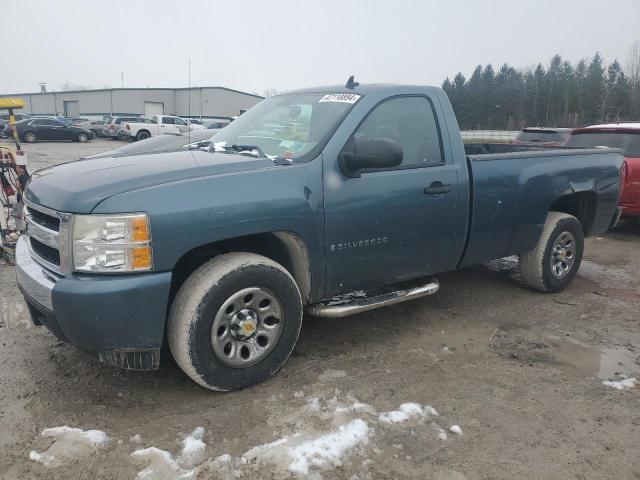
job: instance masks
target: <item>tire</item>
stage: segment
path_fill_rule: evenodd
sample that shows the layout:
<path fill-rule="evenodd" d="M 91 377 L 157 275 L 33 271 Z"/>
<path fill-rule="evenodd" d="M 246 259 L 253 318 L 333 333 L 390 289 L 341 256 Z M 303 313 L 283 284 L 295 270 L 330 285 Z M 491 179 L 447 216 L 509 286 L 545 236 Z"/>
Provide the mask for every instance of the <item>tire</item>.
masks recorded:
<path fill-rule="evenodd" d="M 136 136 L 136 140 L 138 141 L 150 138 L 150 133 L 146 131 L 139 131 Z"/>
<path fill-rule="evenodd" d="M 578 272 L 584 252 L 584 235 L 582 227 L 578 219 L 571 215 L 558 212 L 550 212 L 547 217 L 543 231 L 535 248 L 530 251 L 520 255 L 520 272 L 522 280 L 530 287 L 544 292 L 559 292 L 566 288 Z"/>
<path fill-rule="evenodd" d="M 28 143 L 35 143 L 37 140 L 37 136 L 35 132 L 26 132 L 23 136 L 23 140 Z"/>
<path fill-rule="evenodd" d="M 76 138 L 78 142 L 85 143 L 89 140 L 89 136 L 85 133 L 79 133 Z"/>
<path fill-rule="evenodd" d="M 178 291 L 170 311 L 167 330 L 169 346 L 176 362 L 189 377 L 205 388 L 217 391 L 229 391 L 244 388 L 266 380 L 280 369 L 294 349 L 302 324 L 303 308 L 300 292 L 293 277 L 279 264 L 265 257 L 250 253 L 231 253 L 218 256 L 196 269 Z"/>

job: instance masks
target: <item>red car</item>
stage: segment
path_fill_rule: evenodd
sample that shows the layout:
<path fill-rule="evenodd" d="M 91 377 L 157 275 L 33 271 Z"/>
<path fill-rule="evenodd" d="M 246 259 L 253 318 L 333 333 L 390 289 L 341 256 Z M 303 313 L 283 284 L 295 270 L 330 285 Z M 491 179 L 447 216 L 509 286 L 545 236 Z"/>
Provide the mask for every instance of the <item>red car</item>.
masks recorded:
<path fill-rule="evenodd" d="M 622 186 L 620 196 L 620 204 L 623 208 L 622 216 L 640 217 L 640 123 L 621 123 L 617 124 L 596 125 L 574 130 L 565 143 L 565 147 L 572 147 L 587 148 L 604 146 L 618 148 L 624 150 L 625 164 L 622 179 Z"/>
<path fill-rule="evenodd" d="M 557 128 L 535 127 L 528 127 L 519 132 L 515 139 L 512 143 L 523 145 L 556 146 L 562 146 L 572 131 L 572 128 Z"/>

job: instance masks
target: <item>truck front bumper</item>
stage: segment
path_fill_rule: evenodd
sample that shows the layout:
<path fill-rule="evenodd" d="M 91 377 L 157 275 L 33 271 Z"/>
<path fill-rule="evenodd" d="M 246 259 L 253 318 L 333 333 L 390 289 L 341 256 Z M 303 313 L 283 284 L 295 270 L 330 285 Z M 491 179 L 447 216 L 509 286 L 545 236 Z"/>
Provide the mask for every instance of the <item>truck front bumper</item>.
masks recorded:
<path fill-rule="evenodd" d="M 125 275 L 73 275 L 62 277 L 51 272 L 33 260 L 29 253 L 26 238 L 21 236 L 16 247 L 16 273 L 18 285 L 25 299 L 32 319 L 36 325 L 44 325 L 58 338 L 74 345 L 80 349 L 96 356 L 100 361 L 128 369 L 156 369 L 159 365 L 164 333 L 171 282 L 171 272 Z"/>

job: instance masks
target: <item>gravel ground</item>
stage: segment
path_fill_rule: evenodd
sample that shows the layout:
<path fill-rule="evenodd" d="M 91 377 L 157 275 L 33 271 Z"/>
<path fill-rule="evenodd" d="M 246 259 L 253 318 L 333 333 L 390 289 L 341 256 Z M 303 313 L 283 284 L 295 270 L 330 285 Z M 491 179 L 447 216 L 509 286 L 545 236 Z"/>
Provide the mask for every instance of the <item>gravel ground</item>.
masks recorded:
<path fill-rule="evenodd" d="M 10 265 L 0 265 L 0 478 L 147 478 L 226 478 L 425 479 L 640 479 L 640 386 L 619 390 L 603 384 L 603 380 L 640 377 L 640 224 L 625 222 L 605 236 L 587 239 L 585 261 L 574 283 L 561 294 L 542 294 L 520 286 L 514 257 L 440 275 L 441 291 L 435 296 L 339 320 L 305 317 L 300 340 L 292 357 L 276 377 L 256 387 L 227 394 L 212 393 L 193 384 L 169 359 L 157 372 L 127 372 L 104 366 L 56 339 L 44 329 L 30 326 Z M 32 169 L 117 146 L 120 142 L 96 141 L 87 144 L 49 143 L 26 145 Z M 64 426 L 104 431 L 110 440 L 89 442 L 83 434 L 57 434 L 43 429 Z M 47 466 L 29 458 L 30 451 L 48 452 L 58 460 Z M 132 452 L 147 447 L 164 449 L 167 455 L 151 449 L 131 456 Z"/>

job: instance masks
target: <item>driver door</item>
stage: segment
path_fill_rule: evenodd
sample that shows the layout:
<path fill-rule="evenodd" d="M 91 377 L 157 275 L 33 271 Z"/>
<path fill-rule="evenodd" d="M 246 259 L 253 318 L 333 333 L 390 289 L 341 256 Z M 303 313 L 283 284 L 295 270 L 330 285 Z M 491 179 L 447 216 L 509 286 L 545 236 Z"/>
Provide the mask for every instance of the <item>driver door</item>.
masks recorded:
<path fill-rule="evenodd" d="M 458 186 L 456 170 L 451 158 L 445 156 L 435 110 L 430 99 L 424 96 L 413 95 L 388 99 L 376 105 L 355 130 L 341 153 L 353 149 L 356 143 L 363 140 L 389 139 L 400 145 L 403 151 L 403 161 L 398 167 L 363 171 L 358 178 L 349 177 L 334 166 L 339 163 L 337 158 L 328 159 L 324 169 L 326 254 L 327 258 L 327 295 L 402 281 L 452 269 L 458 218 Z"/>

